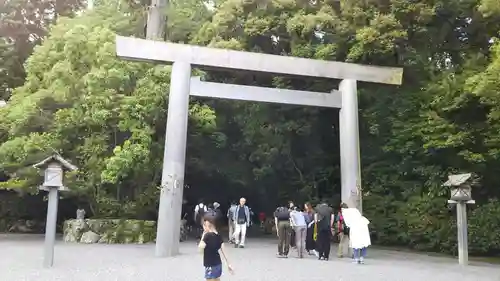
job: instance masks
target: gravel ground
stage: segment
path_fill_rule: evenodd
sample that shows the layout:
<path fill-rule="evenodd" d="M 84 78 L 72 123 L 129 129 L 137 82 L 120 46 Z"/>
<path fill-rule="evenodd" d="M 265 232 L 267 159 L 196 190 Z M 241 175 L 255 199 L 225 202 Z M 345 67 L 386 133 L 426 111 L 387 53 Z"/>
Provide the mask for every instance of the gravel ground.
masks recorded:
<path fill-rule="evenodd" d="M 46 269 L 42 268 L 43 242 L 39 237 L 31 239 L 12 239 L 0 235 L 0 248 L 3 254 L 0 258 L 0 281 L 53 281 L 57 280 L 72 281 L 161 281 L 188 281 L 203 280 L 202 259 L 195 246 L 195 242 L 181 242 L 181 255 L 171 258 L 154 258 L 154 245 L 105 245 L 97 244 L 89 245 L 56 243 L 54 268 Z M 386 250 L 370 250 L 365 265 L 352 264 L 349 258 L 339 259 L 333 256 L 335 248 L 333 247 L 330 261 L 319 261 L 311 257 L 300 260 L 293 257 L 286 259 L 279 259 L 275 257 L 277 249 L 273 240 L 255 239 L 249 238 L 246 249 L 236 249 L 228 247 L 229 257 L 235 270 L 235 275 L 225 274 L 221 280 L 248 281 L 321 281 L 325 280 L 340 281 L 447 281 L 451 280 L 470 281 L 500 281 L 500 266 L 483 263 L 474 263 L 465 268 L 458 266 L 456 260 L 449 258 L 433 257 L 421 254 L 395 252 Z"/>

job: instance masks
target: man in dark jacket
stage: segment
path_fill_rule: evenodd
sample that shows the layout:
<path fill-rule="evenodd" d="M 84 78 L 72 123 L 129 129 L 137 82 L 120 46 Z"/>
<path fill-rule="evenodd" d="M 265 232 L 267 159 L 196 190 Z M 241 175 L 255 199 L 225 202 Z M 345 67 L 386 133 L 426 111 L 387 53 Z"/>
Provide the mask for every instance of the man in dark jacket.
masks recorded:
<path fill-rule="evenodd" d="M 246 199 L 242 197 L 240 200 L 240 204 L 237 206 L 233 215 L 233 220 L 235 223 L 235 233 L 234 231 L 235 247 L 238 248 L 244 248 L 247 228 L 249 227 L 250 223 L 250 212 L 249 208 L 246 204 Z"/>

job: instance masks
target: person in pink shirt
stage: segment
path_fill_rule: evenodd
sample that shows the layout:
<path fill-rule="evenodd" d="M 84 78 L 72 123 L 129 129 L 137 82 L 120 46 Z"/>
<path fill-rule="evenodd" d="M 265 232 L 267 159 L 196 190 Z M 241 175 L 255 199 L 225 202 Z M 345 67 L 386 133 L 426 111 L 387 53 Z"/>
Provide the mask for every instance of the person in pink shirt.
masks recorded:
<path fill-rule="evenodd" d="M 344 254 L 346 248 L 348 257 L 351 251 L 349 247 L 349 228 L 345 223 L 342 213 L 342 208 L 348 208 L 347 204 L 343 203 L 340 205 L 340 209 L 337 215 L 337 231 L 339 239 L 339 243 L 337 255 L 340 259 L 341 258 L 345 255 Z"/>

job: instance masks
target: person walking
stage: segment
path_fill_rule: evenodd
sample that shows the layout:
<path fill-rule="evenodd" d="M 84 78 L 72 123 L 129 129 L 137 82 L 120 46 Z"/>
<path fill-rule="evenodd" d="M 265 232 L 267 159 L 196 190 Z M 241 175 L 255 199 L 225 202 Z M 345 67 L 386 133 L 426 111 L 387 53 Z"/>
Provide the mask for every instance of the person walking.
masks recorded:
<path fill-rule="evenodd" d="M 305 251 L 306 236 L 307 230 L 307 226 L 304 214 L 302 211 L 300 211 L 296 206 L 293 211 L 290 214 L 291 224 L 294 230 L 295 234 L 295 244 L 297 249 L 298 255 L 299 258 L 303 258 Z"/>
<path fill-rule="evenodd" d="M 229 263 L 224 247 L 222 238 L 217 231 L 215 224 L 216 217 L 214 216 L 208 215 L 203 217 L 203 229 L 204 231 L 202 235 L 201 240 L 198 246 L 203 253 L 203 265 L 205 269 L 205 276 L 204 276 L 207 281 L 212 280 L 219 280 L 222 275 L 222 261 L 219 252 L 222 253 L 227 266 L 230 273 L 233 273 L 233 269 Z"/>
<path fill-rule="evenodd" d="M 220 203 L 216 202 L 215 201 L 212 205 L 212 210 L 215 214 L 215 221 L 214 221 L 216 229 L 219 230 L 221 229 L 223 222 L 223 215 L 221 210 L 220 209 Z"/>
<path fill-rule="evenodd" d="M 204 204 L 202 200 L 200 200 L 198 205 L 195 206 L 194 213 L 194 218 L 196 234 L 196 239 L 200 239 L 203 232 L 203 218 L 205 214 L 208 210 L 207 206 Z"/>
<path fill-rule="evenodd" d="M 353 250 L 354 262 L 358 264 L 363 264 L 366 256 L 367 251 L 367 247 L 371 245 L 371 241 L 370 236 L 368 225 L 369 221 L 366 217 L 362 216 L 358 209 L 354 208 L 343 208 L 342 212 L 345 223 L 348 226 L 350 230 L 349 232 L 350 244 Z"/>
<path fill-rule="evenodd" d="M 250 216 L 248 227 L 252 226 L 254 224 L 253 220 L 254 220 L 255 213 L 253 211 L 251 207 L 248 207 Z"/>
<path fill-rule="evenodd" d="M 314 210 L 311 204 L 312 203 L 307 202 L 304 206 L 304 214 L 305 220 L 307 224 L 306 243 L 306 250 L 309 255 L 314 255 L 318 256 L 318 252 L 316 250 L 316 242 L 314 239 Z"/>
<path fill-rule="evenodd" d="M 337 229 L 339 240 L 339 244 L 337 254 L 338 257 L 341 258 L 344 256 L 345 249 L 347 249 L 347 255 L 349 256 L 351 251 L 350 250 L 349 243 L 350 245 L 349 237 L 349 233 L 350 229 L 349 228 L 345 223 L 345 221 L 342 214 L 342 209 L 344 209 L 348 208 L 347 204 L 343 203 L 342 203 L 336 219 L 337 223 Z"/>
<path fill-rule="evenodd" d="M 319 260 L 328 260 L 330 252 L 331 246 L 331 240 L 333 228 L 334 216 L 332 208 L 327 205 L 326 203 L 322 203 L 316 207 L 317 209 L 315 216 L 315 222 L 317 225 L 317 232 L 318 230 L 317 239 L 317 248 L 319 256 L 318 257 Z"/>
<path fill-rule="evenodd" d="M 290 245 L 293 249 L 294 248 L 296 247 L 295 240 L 295 232 L 293 227 L 291 228 L 290 237 Z M 295 209 L 295 205 L 293 201 L 289 201 L 288 204 L 288 208 L 290 213 L 291 212 Z"/>
<path fill-rule="evenodd" d="M 250 223 L 250 212 L 248 206 L 246 206 L 246 198 L 240 198 L 239 205 L 237 206 L 233 215 L 233 220 L 235 223 L 235 230 L 234 234 L 235 244 L 235 248 L 245 248 L 245 243 L 247 228 Z"/>
<path fill-rule="evenodd" d="M 290 236 L 291 231 L 290 218 L 290 210 L 286 207 L 278 207 L 274 213 L 274 217 L 276 229 L 277 236 L 279 241 L 278 242 L 278 251 L 277 256 L 280 257 L 287 258 L 289 253 L 290 245 Z"/>
<path fill-rule="evenodd" d="M 259 213 L 259 217 L 260 227 L 263 231 L 264 233 L 265 231 L 264 232 L 265 227 L 266 215 L 266 213 L 262 211 Z"/>
<path fill-rule="evenodd" d="M 228 223 L 229 237 L 228 239 L 230 244 L 233 244 L 234 242 L 235 223 L 234 219 L 234 215 L 236 211 L 237 205 L 236 203 L 232 202 L 228 210 L 227 215 Z"/>

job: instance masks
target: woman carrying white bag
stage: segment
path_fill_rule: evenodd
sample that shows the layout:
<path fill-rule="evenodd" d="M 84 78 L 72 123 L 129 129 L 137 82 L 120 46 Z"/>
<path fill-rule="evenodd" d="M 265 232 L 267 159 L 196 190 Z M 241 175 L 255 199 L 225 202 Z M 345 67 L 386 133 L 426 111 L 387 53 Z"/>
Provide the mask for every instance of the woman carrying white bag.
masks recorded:
<path fill-rule="evenodd" d="M 342 211 L 343 217 L 346 225 L 350 230 L 349 234 L 350 242 L 350 246 L 353 250 L 354 258 L 354 262 L 358 264 L 364 264 L 364 258 L 366 257 L 367 247 L 371 245 L 370 235 L 368 226 L 369 220 L 363 216 L 361 214 L 358 209 L 354 208 L 343 208 Z"/>

